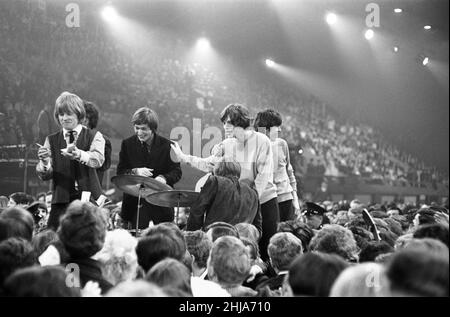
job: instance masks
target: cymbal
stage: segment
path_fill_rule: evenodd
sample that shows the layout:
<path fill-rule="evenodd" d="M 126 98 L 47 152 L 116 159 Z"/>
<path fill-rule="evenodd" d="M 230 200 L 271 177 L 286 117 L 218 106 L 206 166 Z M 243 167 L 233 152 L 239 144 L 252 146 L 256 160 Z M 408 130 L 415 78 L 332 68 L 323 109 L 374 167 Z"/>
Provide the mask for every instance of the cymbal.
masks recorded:
<path fill-rule="evenodd" d="M 133 196 L 138 197 L 140 192 L 141 197 L 145 197 L 152 193 L 163 191 L 171 190 L 172 188 L 168 185 L 160 182 L 150 177 L 147 177 L 135 175 L 118 175 L 113 177 L 112 177 L 111 181 L 121 190 L 126 193 Z"/>
<path fill-rule="evenodd" d="M 149 195 L 145 199 L 150 203 L 158 206 L 169 207 L 190 207 L 196 200 L 200 193 L 194 191 L 186 190 L 167 190 L 169 191 L 164 191 L 153 193 Z"/>

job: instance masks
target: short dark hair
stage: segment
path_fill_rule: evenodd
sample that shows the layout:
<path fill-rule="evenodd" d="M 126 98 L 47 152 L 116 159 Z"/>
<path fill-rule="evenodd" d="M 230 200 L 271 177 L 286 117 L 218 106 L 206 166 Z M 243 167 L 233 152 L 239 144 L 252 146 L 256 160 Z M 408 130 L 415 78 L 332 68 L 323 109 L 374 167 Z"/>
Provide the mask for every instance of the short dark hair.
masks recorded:
<path fill-rule="evenodd" d="M 229 118 L 232 125 L 236 127 L 240 127 L 244 129 L 249 128 L 251 120 L 249 110 L 243 105 L 239 104 L 230 104 L 225 107 L 222 111 L 220 115 L 220 119 L 223 124 Z"/>
<path fill-rule="evenodd" d="M 10 238 L 0 242 L 0 289 L 3 284 L 6 278 L 17 269 L 27 267 L 36 264 L 36 255 L 30 242 L 22 238 Z"/>
<path fill-rule="evenodd" d="M 379 255 L 394 252 L 394 248 L 384 241 L 371 241 L 366 244 L 366 245 L 361 251 L 359 255 L 359 262 L 371 262 L 375 261 L 376 257 Z"/>
<path fill-rule="evenodd" d="M 97 106 L 92 102 L 88 101 L 84 101 L 83 103 L 85 110 L 86 114 L 86 118 L 88 122 L 88 126 L 90 129 L 94 129 L 97 127 L 99 118 L 99 110 Z"/>
<path fill-rule="evenodd" d="M 186 246 L 183 235 L 180 236 L 168 226 L 162 226 L 160 224 L 149 229 L 144 236 L 140 238 L 136 247 L 136 252 L 139 265 L 147 272 L 158 262 L 168 257 L 181 261 L 185 255 L 186 251 Z"/>
<path fill-rule="evenodd" d="M 435 217 L 436 211 L 430 208 L 422 208 L 417 211 L 417 214 L 419 214 L 418 220 L 420 225 L 435 223 L 437 222 Z"/>
<path fill-rule="evenodd" d="M 282 118 L 280 114 L 274 110 L 272 109 L 267 109 L 267 110 L 257 113 L 254 123 L 254 127 L 256 131 L 259 128 L 264 128 L 268 130 L 272 127 L 277 127 L 282 125 Z"/>
<path fill-rule="evenodd" d="M 58 235 L 55 231 L 47 229 L 47 230 L 42 231 L 35 235 L 32 240 L 32 244 L 37 256 L 39 256 L 52 244 L 60 241 Z"/>
<path fill-rule="evenodd" d="M 448 252 L 445 254 L 437 254 L 436 252 L 426 251 L 422 249 L 404 249 L 395 253 L 388 263 L 386 269 L 386 274 L 390 282 L 391 291 L 414 296 L 430 296 L 449 297 L 449 257 Z"/>
<path fill-rule="evenodd" d="M 15 200 L 13 201 L 17 204 L 22 204 L 27 205 L 31 204 L 34 200 L 32 196 L 27 194 L 23 192 L 16 192 L 10 195 L 10 199 Z"/>
<path fill-rule="evenodd" d="M 0 214 L 0 241 L 6 239 L 13 237 L 20 237 L 25 239 L 31 241 L 33 235 L 34 229 L 34 220 L 32 214 L 28 211 L 20 207 L 12 207 L 5 210 Z"/>
<path fill-rule="evenodd" d="M 295 296 L 312 296 L 325 297 L 329 296 L 331 288 L 335 281 L 342 271 L 348 267 L 348 264 L 340 256 L 333 254 L 326 254 L 318 252 L 307 252 L 297 257 L 291 264 L 289 269 L 288 282 Z"/>
<path fill-rule="evenodd" d="M 102 249 L 106 234 L 106 216 L 103 214 L 101 209 L 88 202 L 82 202 L 79 200 L 75 200 L 69 205 L 65 214 L 61 219 L 58 234 L 67 251 L 71 257 L 81 259 L 88 258 L 95 254 Z"/>
<path fill-rule="evenodd" d="M 43 267 L 36 266 L 18 270 L 6 279 L 4 288 L 6 296 L 19 297 L 81 297 L 80 289 L 76 287 L 67 287 L 66 282 L 67 274 L 62 267 L 54 266 L 47 266 Z"/>
<path fill-rule="evenodd" d="M 219 238 L 223 236 L 233 236 L 237 238 L 240 238 L 237 229 L 232 225 L 225 222 L 215 222 L 211 224 L 206 228 L 206 232 L 210 231 L 211 229 L 211 234 L 212 240 L 213 242 L 217 240 Z"/>
<path fill-rule="evenodd" d="M 131 121 L 134 125 L 146 125 L 154 132 L 156 132 L 159 124 L 159 121 L 158 116 L 155 111 L 147 107 L 140 107 L 133 115 Z"/>
<path fill-rule="evenodd" d="M 308 247 L 310 242 L 314 235 L 314 231 L 305 223 L 297 219 L 293 220 L 289 220 L 279 223 L 277 231 L 280 232 L 290 232 L 302 241 L 302 246 L 304 252 L 308 251 Z"/>
<path fill-rule="evenodd" d="M 449 227 L 439 223 L 434 223 L 436 224 L 430 224 L 419 226 L 416 230 L 413 235 L 414 238 L 431 238 L 436 239 L 444 243 L 448 248 L 449 244 Z"/>

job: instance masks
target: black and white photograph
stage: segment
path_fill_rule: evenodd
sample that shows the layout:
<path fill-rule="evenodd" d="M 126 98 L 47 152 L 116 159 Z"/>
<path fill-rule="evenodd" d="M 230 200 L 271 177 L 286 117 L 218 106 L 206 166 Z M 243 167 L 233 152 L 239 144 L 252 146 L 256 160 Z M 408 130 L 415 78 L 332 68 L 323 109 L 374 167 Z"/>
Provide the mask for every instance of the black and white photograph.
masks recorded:
<path fill-rule="evenodd" d="M 0 0 L 0 297 L 167 297 L 174 301 L 154 303 L 169 312 L 205 315 L 279 312 L 290 303 L 301 305 L 312 298 L 341 297 L 449 297 L 449 0 Z"/>

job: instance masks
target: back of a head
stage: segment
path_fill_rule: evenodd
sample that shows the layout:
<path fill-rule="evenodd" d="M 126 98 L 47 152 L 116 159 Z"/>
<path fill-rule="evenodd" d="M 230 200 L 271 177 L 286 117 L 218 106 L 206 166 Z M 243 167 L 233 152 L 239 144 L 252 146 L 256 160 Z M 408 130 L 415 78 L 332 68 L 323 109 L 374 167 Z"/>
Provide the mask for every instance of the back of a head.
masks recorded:
<path fill-rule="evenodd" d="M 72 258 L 77 258 L 82 259 L 91 257 L 99 251 L 103 247 L 106 231 L 107 222 L 105 218 L 105 215 L 101 209 L 88 202 L 83 202 L 76 200 L 69 205 L 65 214 L 60 221 L 60 226 L 58 230 L 58 234 L 67 251 Z"/>
<path fill-rule="evenodd" d="M 195 259 L 196 265 L 201 268 L 206 268 L 207 262 L 212 246 L 211 240 L 207 237 L 206 233 L 200 230 L 194 231 L 188 231 L 184 232 L 185 239 L 188 251 Z"/>
<path fill-rule="evenodd" d="M 330 297 L 378 297 L 389 296 L 388 284 L 384 272 L 383 266 L 380 264 L 369 262 L 367 263 L 359 264 L 349 267 L 342 272 L 336 280 L 331 290 Z"/>
<path fill-rule="evenodd" d="M 99 111 L 97 106 L 92 102 L 88 101 L 84 101 L 83 103 L 85 110 L 86 114 L 86 118 L 88 122 L 88 127 L 91 129 L 95 129 L 97 126 L 99 118 Z"/>
<path fill-rule="evenodd" d="M 257 228 L 253 225 L 249 223 L 239 223 L 235 225 L 235 227 L 239 233 L 239 237 L 243 238 L 247 238 L 252 240 L 256 242 L 258 242 L 260 238 L 260 233 Z"/>
<path fill-rule="evenodd" d="M 33 217 L 31 213 L 21 207 L 14 207 L 4 210 L 0 215 L 0 241 L 13 237 L 19 237 L 31 241 L 32 239 L 34 228 L 34 221 Z"/>
<path fill-rule="evenodd" d="M 279 271 L 288 269 L 292 261 L 299 255 L 303 253 L 303 250 L 301 240 L 296 237 L 291 233 L 287 232 L 279 232 L 272 236 L 269 243 L 268 248 L 268 254 L 273 268 Z"/>
<path fill-rule="evenodd" d="M 230 156 L 225 156 L 221 158 L 220 158 L 218 162 L 215 163 L 214 168 L 214 175 L 219 176 L 231 178 L 239 179 L 241 174 L 241 167 L 239 163 L 232 157 Z"/>
<path fill-rule="evenodd" d="M 34 200 L 32 196 L 27 194 L 23 192 L 16 192 L 12 194 L 11 193 L 10 198 L 18 205 L 27 205 L 31 204 Z"/>
<path fill-rule="evenodd" d="M 36 264 L 36 258 L 35 253 L 32 246 L 30 242 L 22 238 L 10 238 L 0 242 L 0 287 L 7 277 L 17 269 L 24 268 Z"/>
<path fill-rule="evenodd" d="M 251 259 L 253 261 L 257 260 L 260 256 L 259 247 L 258 243 L 250 239 L 246 238 L 242 238 L 239 240 L 241 240 L 247 249 Z"/>
<path fill-rule="evenodd" d="M 233 225 L 223 222 L 214 222 L 207 227 L 206 230 L 208 237 L 210 237 L 211 241 L 214 242 L 219 238 L 223 236 L 233 236 L 237 238 L 239 238 L 239 234 L 237 230 Z"/>
<path fill-rule="evenodd" d="M 340 257 L 334 254 L 325 254 L 316 252 L 318 253 L 306 253 L 299 256 L 292 262 L 289 271 L 288 281 L 294 295 L 297 296 L 312 296 L 325 297 L 329 296 L 331 288 L 336 279 L 343 270 L 348 267 L 348 264 Z"/>
<path fill-rule="evenodd" d="M 258 128 L 264 128 L 268 130 L 272 127 L 277 127 L 282 125 L 282 118 L 280 114 L 274 110 L 272 109 L 268 109 L 257 113 L 256 117 L 254 121 L 254 127 L 256 131 L 261 130 Z"/>
<path fill-rule="evenodd" d="M 123 282 L 119 284 L 110 290 L 105 296 L 108 297 L 168 297 L 165 293 L 160 287 L 155 284 L 142 280 L 137 280 L 133 281 L 129 281 Z"/>
<path fill-rule="evenodd" d="M 55 231 L 51 230 L 44 230 L 34 236 L 32 240 L 32 244 L 37 256 L 39 256 L 47 249 L 49 245 L 59 241 L 59 237 L 57 233 Z"/>
<path fill-rule="evenodd" d="M 247 277 L 250 271 L 251 265 L 250 257 L 243 243 L 238 238 L 230 236 L 224 236 L 217 239 L 214 243 L 208 261 L 208 276 L 214 281 L 225 287 L 234 287 L 242 284 Z"/>
<path fill-rule="evenodd" d="M 326 225 L 312 238 L 310 245 L 310 250 L 321 252 L 323 253 L 336 254 L 348 261 L 357 262 L 357 254 L 358 250 L 357 245 L 352 232 L 346 228 L 342 227 L 338 225 Z"/>
<path fill-rule="evenodd" d="M 414 238 L 429 238 L 436 239 L 442 242 L 447 245 L 448 248 L 449 244 L 449 227 L 439 223 L 436 223 L 432 224 L 428 224 L 420 226 L 417 228 L 413 235 Z"/>
<path fill-rule="evenodd" d="M 148 230 L 146 235 L 140 238 L 136 247 L 136 252 L 139 265 L 143 268 L 145 272 L 149 271 L 154 264 L 168 257 L 181 261 L 185 255 L 186 251 L 186 246 L 183 235 L 181 238 L 172 229 L 158 225 Z"/>
<path fill-rule="evenodd" d="M 402 226 L 400 222 L 392 218 L 386 218 L 382 219 L 387 223 L 388 226 L 390 231 L 394 233 L 395 235 L 400 236 L 404 233 L 403 232 Z"/>
<path fill-rule="evenodd" d="M 436 221 L 435 214 L 438 213 L 434 210 L 430 208 L 422 208 L 417 211 L 419 225 L 431 224 L 436 223 Z"/>
<path fill-rule="evenodd" d="M 394 254 L 387 265 L 386 272 L 390 285 L 390 290 L 393 296 L 404 296 L 449 297 L 449 259 L 448 252 L 445 254 L 438 254 L 434 252 L 418 249 L 404 249 Z"/>
<path fill-rule="evenodd" d="M 168 258 L 159 262 L 153 266 L 147 274 L 145 278 L 148 281 L 154 283 L 162 288 L 175 289 L 179 290 L 184 293 L 192 295 L 191 284 L 190 279 L 191 275 L 189 271 L 184 264 L 174 259 Z"/>
<path fill-rule="evenodd" d="M 414 238 L 409 241 L 408 241 L 404 247 L 404 249 L 414 249 L 426 251 L 435 253 L 439 255 L 440 254 L 448 254 L 449 250 L 447 245 L 446 245 L 442 242 L 438 240 L 429 238 L 424 238 L 416 239 L 418 238 Z"/>
<path fill-rule="evenodd" d="M 164 223 L 159 223 L 158 225 L 151 227 L 145 232 L 145 236 L 148 236 L 157 233 L 162 233 L 170 235 L 174 240 L 177 244 L 179 249 L 179 252 L 184 254 L 186 251 L 186 244 L 183 233 L 179 227 L 173 222 L 162 222 Z"/>
<path fill-rule="evenodd" d="M 136 274 L 138 265 L 137 262 L 136 250 L 137 240 L 129 232 L 123 229 L 117 229 L 107 232 L 103 248 L 96 254 L 94 258 L 103 264 L 103 274 L 108 281 L 114 285 L 118 284 L 120 282 L 133 279 Z"/>
<path fill-rule="evenodd" d="M 362 249 L 359 255 L 359 261 L 360 263 L 365 262 L 373 262 L 379 255 L 393 252 L 394 248 L 392 247 L 387 243 L 383 241 L 370 241 L 372 242 L 368 242 L 366 246 Z"/>
<path fill-rule="evenodd" d="M 5 282 L 5 292 L 7 296 L 18 297 L 80 297 L 80 292 L 79 288 L 73 287 L 68 287 L 66 283 L 67 274 L 63 268 L 58 266 L 47 266 L 43 267 L 37 266 L 21 269 L 12 274 Z"/>
<path fill-rule="evenodd" d="M 308 250 L 308 246 L 310 242 L 314 235 L 314 231 L 305 223 L 297 219 L 295 220 L 290 220 L 278 223 L 278 232 L 289 232 L 301 240 L 302 242 L 303 251 L 305 252 Z"/>

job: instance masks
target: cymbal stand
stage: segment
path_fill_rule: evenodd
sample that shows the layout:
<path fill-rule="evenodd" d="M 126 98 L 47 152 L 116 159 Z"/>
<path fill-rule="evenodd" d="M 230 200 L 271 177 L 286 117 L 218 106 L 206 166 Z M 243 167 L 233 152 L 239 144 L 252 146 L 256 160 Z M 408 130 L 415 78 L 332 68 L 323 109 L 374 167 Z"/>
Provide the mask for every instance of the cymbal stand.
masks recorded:
<path fill-rule="evenodd" d="M 136 226 L 136 232 L 135 230 L 136 237 L 137 239 L 139 232 L 139 220 L 140 216 L 141 198 L 141 194 L 142 192 L 145 188 L 144 184 L 140 184 L 139 187 L 138 201 L 137 208 Z"/>

